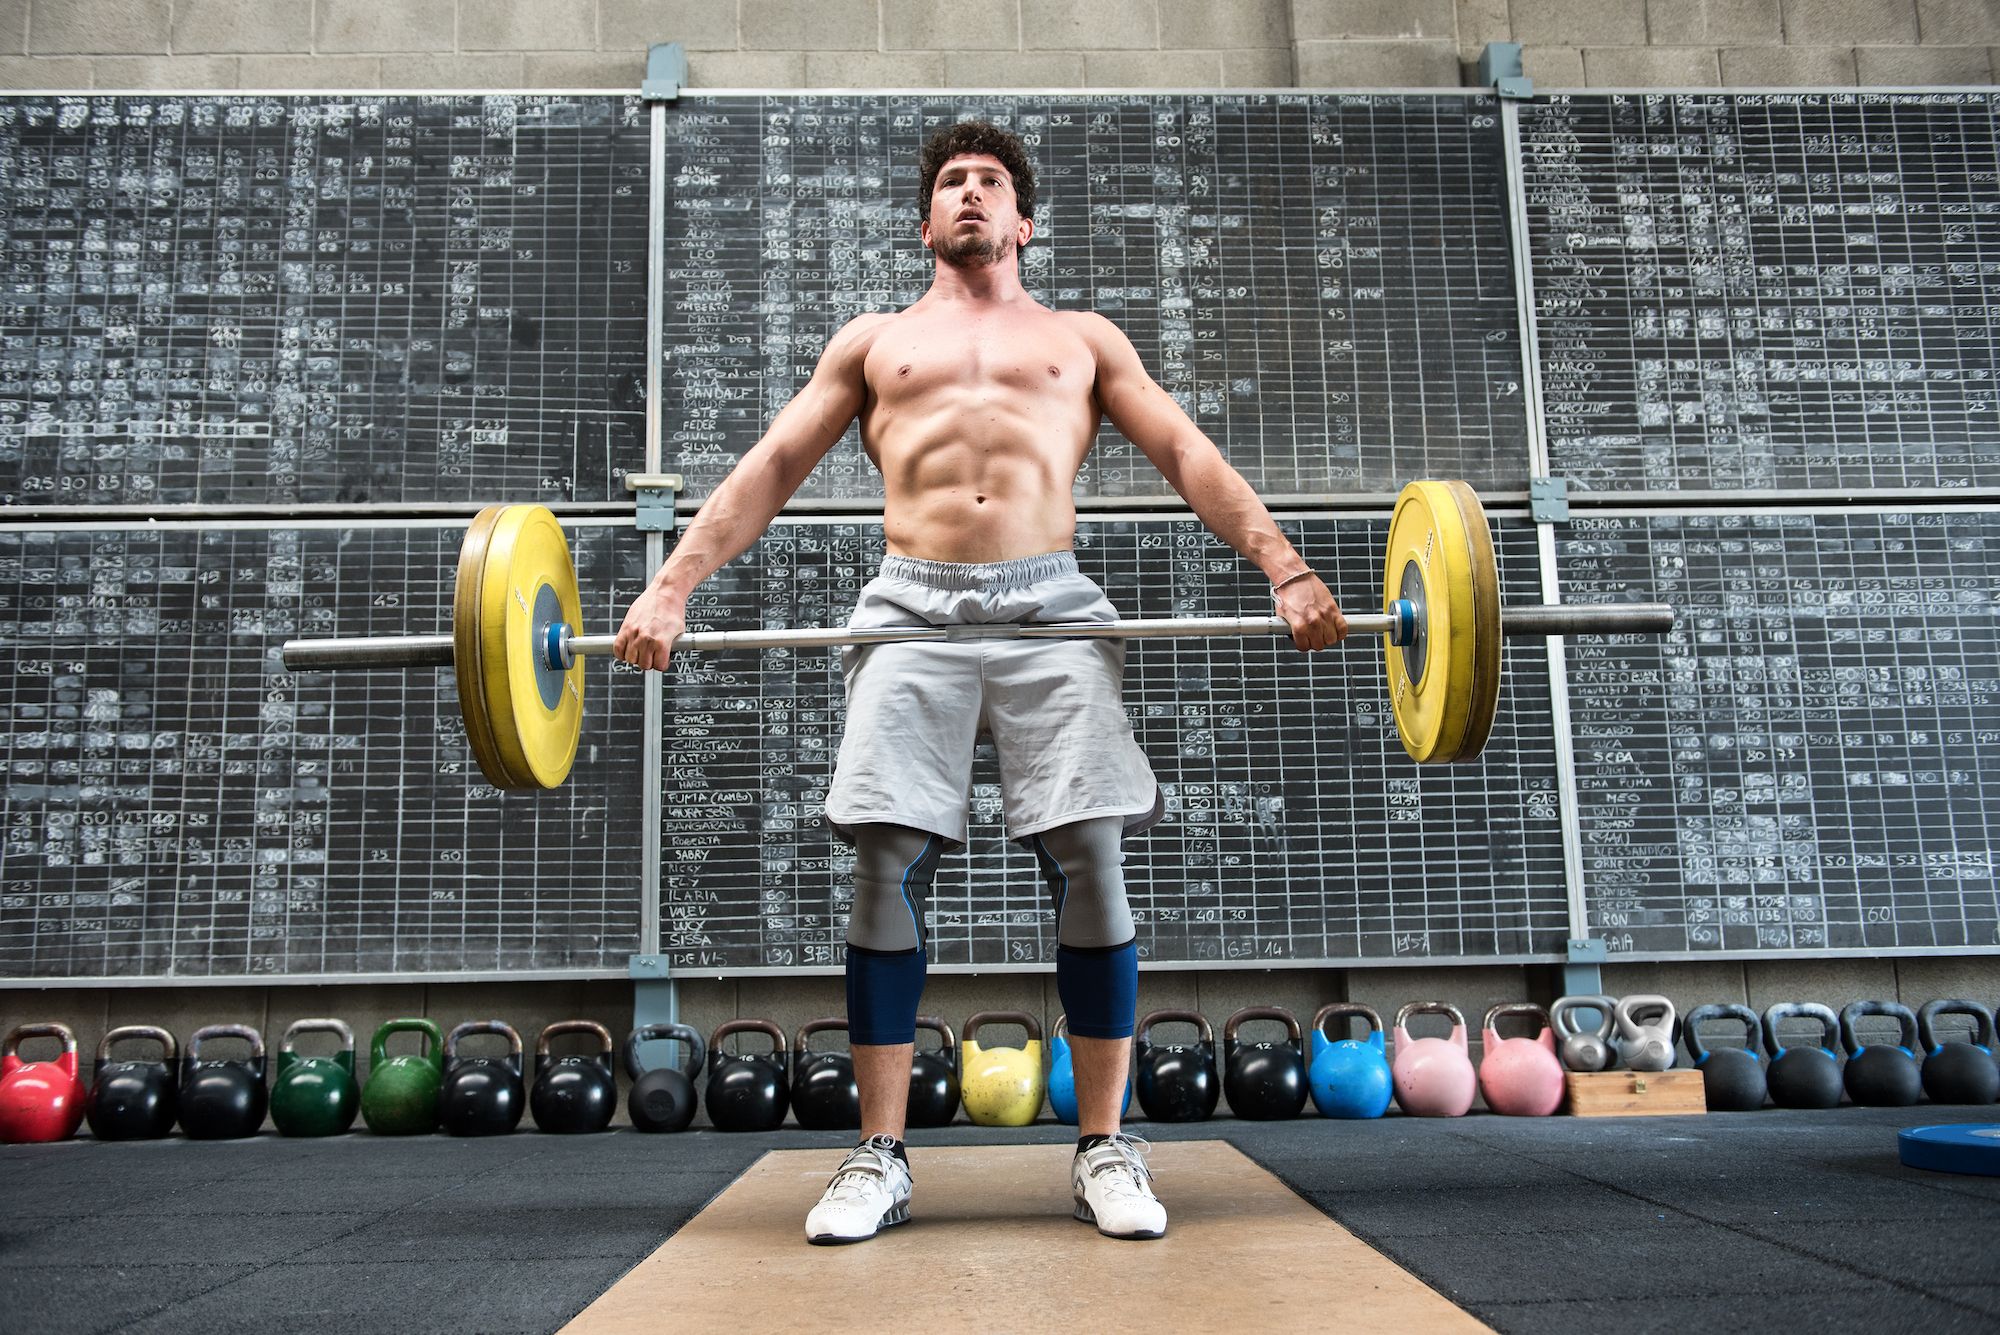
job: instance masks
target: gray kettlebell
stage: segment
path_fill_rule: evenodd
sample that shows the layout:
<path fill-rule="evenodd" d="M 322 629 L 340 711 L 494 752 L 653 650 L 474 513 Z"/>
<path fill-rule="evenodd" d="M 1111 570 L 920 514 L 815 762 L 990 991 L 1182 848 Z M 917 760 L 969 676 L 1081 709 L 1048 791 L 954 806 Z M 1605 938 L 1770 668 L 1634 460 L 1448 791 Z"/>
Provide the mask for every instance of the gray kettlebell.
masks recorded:
<path fill-rule="evenodd" d="M 1673 1066 L 1676 1058 L 1675 1045 L 1676 1011 L 1672 1002 L 1661 995 L 1636 995 L 1620 998 L 1615 1009 L 1619 1050 L 1627 1066 L 1633 1071 L 1646 1072 L 1665 1071 Z"/>
<path fill-rule="evenodd" d="M 1604 1071 L 1614 1063 L 1615 1055 L 1609 1040 L 1614 1026 L 1614 999 L 1601 995 L 1577 995 L 1564 997 L 1556 1001 L 1550 1011 L 1551 1021 L 1559 1042 L 1559 1055 L 1565 1068 L 1571 1072 L 1592 1073 Z M 1595 1029 L 1580 1028 L 1571 1016 L 1577 1010 L 1595 1010 L 1601 1018 Z"/>

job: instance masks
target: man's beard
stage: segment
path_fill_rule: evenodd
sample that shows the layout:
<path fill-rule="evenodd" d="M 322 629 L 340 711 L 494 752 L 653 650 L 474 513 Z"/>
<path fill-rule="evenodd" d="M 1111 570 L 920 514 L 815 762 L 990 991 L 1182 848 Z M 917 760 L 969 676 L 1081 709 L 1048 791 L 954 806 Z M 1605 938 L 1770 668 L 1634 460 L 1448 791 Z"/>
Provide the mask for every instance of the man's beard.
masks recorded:
<path fill-rule="evenodd" d="M 1015 251 L 1013 238 L 1005 236 L 993 239 L 972 235 L 961 241 L 954 241 L 945 236 L 934 234 L 932 249 L 939 262 L 958 267 L 989 267 L 1003 261 Z"/>

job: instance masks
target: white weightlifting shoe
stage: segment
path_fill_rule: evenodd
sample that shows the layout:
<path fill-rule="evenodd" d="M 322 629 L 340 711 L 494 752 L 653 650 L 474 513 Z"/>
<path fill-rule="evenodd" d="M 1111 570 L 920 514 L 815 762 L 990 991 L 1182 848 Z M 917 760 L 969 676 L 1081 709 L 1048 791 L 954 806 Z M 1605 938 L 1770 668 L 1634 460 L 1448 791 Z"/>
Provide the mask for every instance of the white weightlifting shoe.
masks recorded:
<path fill-rule="evenodd" d="M 893 1153 L 894 1139 L 880 1134 L 857 1146 L 842 1162 L 817 1205 L 809 1213 L 805 1226 L 808 1243 L 823 1245 L 854 1243 L 874 1237 L 880 1228 L 907 1222 L 913 1181 L 907 1165 Z"/>
<path fill-rule="evenodd" d="M 1165 1209 L 1150 1187 L 1150 1172 L 1144 1160 L 1151 1147 L 1144 1139 L 1116 1133 L 1073 1159 L 1072 1180 L 1076 1219 L 1095 1224 L 1102 1235 L 1124 1239 L 1151 1239 L 1163 1236 L 1167 1225 Z"/>

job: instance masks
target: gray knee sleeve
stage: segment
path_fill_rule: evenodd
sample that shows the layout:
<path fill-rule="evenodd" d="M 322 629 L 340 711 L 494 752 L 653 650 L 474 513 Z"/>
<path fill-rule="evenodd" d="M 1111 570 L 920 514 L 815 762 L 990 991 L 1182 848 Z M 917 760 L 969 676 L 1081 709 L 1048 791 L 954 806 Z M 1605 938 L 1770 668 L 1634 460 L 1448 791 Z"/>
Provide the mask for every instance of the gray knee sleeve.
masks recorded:
<path fill-rule="evenodd" d="M 1116 816 L 1074 822 L 1030 837 L 1029 842 L 1055 899 L 1059 944 L 1075 948 L 1104 948 L 1122 946 L 1134 940 L 1135 932 L 1123 884 L 1123 818 Z"/>
<path fill-rule="evenodd" d="M 862 824 L 851 831 L 855 841 L 854 892 L 846 936 L 848 944 L 878 952 L 906 952 L 924 947 L 924 900 L 948 841 L 941 836 L 892 824 Z"/>

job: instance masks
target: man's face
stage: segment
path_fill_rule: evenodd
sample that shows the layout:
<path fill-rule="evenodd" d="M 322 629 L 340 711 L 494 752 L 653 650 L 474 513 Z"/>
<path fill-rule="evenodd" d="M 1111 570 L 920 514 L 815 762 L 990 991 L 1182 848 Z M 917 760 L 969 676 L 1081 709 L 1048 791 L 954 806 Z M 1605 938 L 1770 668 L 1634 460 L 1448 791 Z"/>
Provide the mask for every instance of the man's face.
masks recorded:
<path fill-rule="evenodd" d="M 922 242 L 944 263 L 959 266 L 984 266 L 1003 262 L 1032 236 L 1033 223 L 1019 217 L 1011 175 L 995 156 L 967 154 L 949 160 L 937 174 L 931 199 L 931 217 L 922 226 Z"/>

